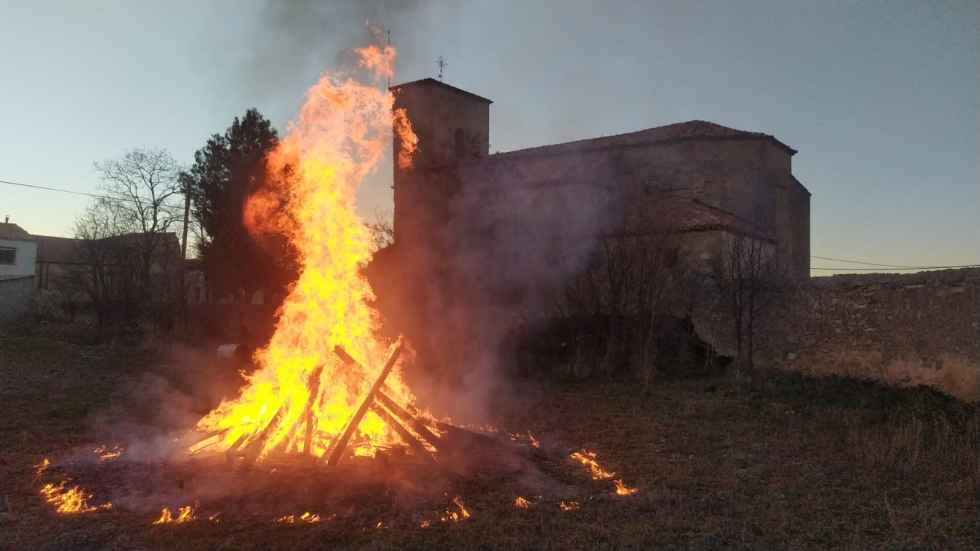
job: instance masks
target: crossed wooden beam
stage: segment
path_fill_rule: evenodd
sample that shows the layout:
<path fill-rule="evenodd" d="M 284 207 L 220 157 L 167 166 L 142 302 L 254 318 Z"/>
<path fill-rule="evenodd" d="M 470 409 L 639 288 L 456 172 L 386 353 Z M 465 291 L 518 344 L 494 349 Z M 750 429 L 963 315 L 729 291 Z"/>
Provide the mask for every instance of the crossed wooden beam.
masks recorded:
<path fill-rule="evenodd" d="M 380 374 L 354 414 L 348 422 L 342 436 L 333 442 L 325 455 L 328 466 L 332 467 L 338 464 L 353 434 L 370 408 L 393 428 L 418 455 L 435 463 L 435 458 L 423 444 L 420 437 L 437 450 L 442 440 L 432 432 L 416 414 L 401 406 L 385 392 L 385 382 L 401 353 L 404 341 L 399 338 L 389 355 Z M 338 345 L 333 350 L 346 364 L 359 367 L 359 363 Z M 401 421 L 405 422 L 414 430 L 418 437 L 405 427 Z"/>
<path fill-rule="evenodd" d="M 379 375 L 347 423 L 341 436 L 333 441 L 321 460 L 325 460 L 328 467 L 336 466 L 343 457 L 352 437 L 369 409 L 373 411 L 398 433 L 405 442 L 421 457 L 435 463 L 435 458 L 422 442 L 423 439 L 438 451 L 444 440 L 433 433 L 420 418 L 416 409 L 399 405 L 386 391 L 385 381 L 399 358 L 403 347 L 403 339 L 399 338 L 392 349 Z M 249 441 L 249 433 L 242 434 L 226 451 L 227 460 L 242 459 L 246 468 L 255 462 L 266 440 L 279 425 L 286 410 L 286 406 L 281 406 L 257 436 Z M 302 453 L 312 455 L 312 441 L 316 425 L 316 416 L 313 407 L 317 399 L 323 366 L 321 365 L 312 372 L 308 380 L 309 397 L 304 407 L 303 422 L 293 426 L 290 431 L 303 430 L 298 427 L 305 423 L 305 430 Z M 192 454 L 218 442 L 218 438 L 230 429 L 226 428 L 207 435 L 193 446 Z M 360 364 L 341 347 L 336 345 L 334 352 L 347 365 L 361 368 Z M 293 441 L 291 434 L 287 441 Z M 406 423 L 412 430 L 405 427 Z"/>

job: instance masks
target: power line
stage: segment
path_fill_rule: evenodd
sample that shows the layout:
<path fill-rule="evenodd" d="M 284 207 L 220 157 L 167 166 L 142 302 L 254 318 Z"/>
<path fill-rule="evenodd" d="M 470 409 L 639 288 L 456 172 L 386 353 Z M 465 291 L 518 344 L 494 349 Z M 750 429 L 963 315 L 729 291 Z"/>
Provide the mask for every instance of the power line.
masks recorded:
<path fill-rule="evenodd" d="M 57 192 L 116 202 L 131 202 L 136 203 L 138 200 L 146 203 L 152 203 L 154 202 L 151 198 L 139 197 L 134 198 L 128 197 L 115 197 L 93 193 L 65 189 L 24 183 L 5 180 L 0 180 L 0 184 L 4 184 L 14 186 L 38 190 Z"/>
<path fill-rule="evenodd" d="M 960 265 L 938 266 L 927 266 L 896 268 L 863 268 L 841 267 L 811 267 L 810 270 L 829 271 L 902 271 L 925 270 L 952 269 L 967 268 L 980 268 L 980 264 L 975 264 L 971 265 Z"/>
<path fill-rule="evenodd" d="M 893 264 L 887 264 L 877 263 L 859 260 L 848 259 L 811 255 L 811 258 L 838 262 L 842 262 L 863 265 L 893 268 L 912 269 L 918 269 L 929 268 L 922 266 L 916 266 Z M 966 265 L 964 266 L 949 266 L 952 267 L 971 267 L 975 265 Z"/>
<path fill-rule="evenodd" d="M 111 199 L 109 197 L 91 193 L 44 186 L 23 183 L 5 180 L 0 180 L 0 183 L 8 185 L 40 190 L 58 192 L 103 199 Z"/>

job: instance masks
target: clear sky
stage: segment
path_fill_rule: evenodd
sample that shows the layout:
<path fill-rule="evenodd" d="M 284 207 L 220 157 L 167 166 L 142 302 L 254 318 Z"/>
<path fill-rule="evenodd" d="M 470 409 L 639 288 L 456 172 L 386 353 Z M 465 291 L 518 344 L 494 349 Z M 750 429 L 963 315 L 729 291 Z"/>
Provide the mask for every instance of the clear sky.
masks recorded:
<path fill-rule="evenodd" d="M 91 163 L 118 156 L 132 147 L 164 147 L 185 164 L 211 133 L 222 132 L 236 115 L 257 106 L 281 131 L 320 72 L 336 65 L 342 49 L 363 44 L 365 19 L 390 28 L 400 56 L 396 83 L 435 75 L 438 55 L 448 60 L 444 81 L 495 100 L 490 112 L 492 152 L 629 131 L 696 118 L 773 135 L 800 151 L 794 158 L 794 173 L 812 191 L 812 254 L 901 264 L 936 265 L 980 263 L 980 175 L 978 171 L 978 71 L 978 1 L 764 1 L 714 2 L 675 1 L 611 2 L 549 1 L 262 2 L 0 1 L 0 179 L 93 192 L 99 184 Z M 67 235 L 87 201 L 84 197 L 0 186 L 0 213 L 35 234 Z M 365 187 L 361 205 L 366 215 L 390 207 L 390 166 L 385 166 Z M 835 264 L 814 259 L 814 266 Z"/>

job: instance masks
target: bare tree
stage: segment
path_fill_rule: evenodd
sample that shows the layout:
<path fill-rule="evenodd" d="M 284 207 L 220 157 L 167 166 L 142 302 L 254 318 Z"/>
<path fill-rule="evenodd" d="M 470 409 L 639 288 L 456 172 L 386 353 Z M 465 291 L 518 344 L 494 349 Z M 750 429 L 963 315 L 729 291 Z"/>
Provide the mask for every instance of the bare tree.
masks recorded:
<path fill-rule="evenodd" d="M 393 244 L 394 242 L 394 230 L 390 214 L 379 209 L 375 213 L 373 222 L 368 222 L 365 224 L 369 231 L 372 239 L 372 252 L 376 252 Z"/>
<path fill-rule="evenodd" d="M 168 233 L 182 218 L 179 180 L 179 165 L 165 150 L 136 150 L 124 154 L 121 158 L 94 164 L 102 180 L 100 191 L 102 195 L 75 222 L 74 233 L 78 240 L 75 252 L 78 262 L 71 275 L 75 285 L 86 293 L 96 310 L 100 326 L 104 328 L 109 322 L 132 321 L 148 311 L 155 315 L 158 326 L 173 305 L 176 268 L 173 264 L 179 251 L 175 247 L 175 236 Z"/>
<path fill-rule="evenodd" d="M 180 198 L 182 188 L 179 178 L 180 166 L 166 150 L 153 150 L 135 149 L 124 154 L 121 158 L 94 164 L 102 180 L 101 190 L 112 206 L 118 234 L 133 234 L 139 261 L 139 276 L 146 292 L 150 289 L 151 268 L 155 257 L 160 254 L 166 242 L 165 233 L 184 219 Z"/>
<path fill-rule="evenodd" d="M 75 221 L 74 234 L 77 239 L 75 251 L 78 262 L 69 274 L 71 287 L 79 289 L 87 295 L 95 310 L 100 329 L 104 329 L 117 315 L 132 308 L 133 290 L 136 286 L 132 280 L 135 272 L 134 258 L 111 239 L 121 234 L 123 226 L 119 219 L 119 211 L 113 202 L 106 199 L 99 199 L 87 208 L 84 214 Z"/>
<path fill-rule="evenodd" d="M 739 379 L 749 376 L 755 384 L 757 376 L 755 365 L 755 340 L 760 319 L 786 289 L 787 279 L 776 257 L 774 245 L 764 238 L 739 234 L 727 236 L 725 247 L 716 264 L 714 277 L 723 303 L 727 310 L 732 324 L 736 352 L 734 375 Z"/>
<path fill-rule="evenodd" d="M 574 337 L 575 371 L 580 372 L 586 359 L 582 349 L 588 339 L 583 333 L 593 333 L 594 361 L 600 373 L 611 374 L 616 373 L 630 356 L 638 360 L 642 389 L 646 392 L 656 373 L 658 353 L 657 342 L 659 322 L 670 309 L 669 299 L 685 281 L 685 264 L 679 261 L 677 226 L 665 212 L 656 221 L 634 229 L 630 232 L 602 237 L 594 261 L 567 286 L 558 306 L 559 316 L 577 322 L 579 326 Z"/>
<path fill-rule="evenodd" d="M 670 297 L 675 296 L 685 296 L 681 289 L 688 281 L 687 265 L 680 258 L 678 237 L 675 225 L 669 225 L 658 231 L 648 234 L 642 247 L 641 261 L 637 267 L 637 283 L 635 291 L 635 308 L 639 315 L 640 342 L 640 374 L 643 393 L 649 392 L 650 385 L 658 370 L 659 349 L 657 343 L 658 331 L 662 318 L 671 311 Z"/>

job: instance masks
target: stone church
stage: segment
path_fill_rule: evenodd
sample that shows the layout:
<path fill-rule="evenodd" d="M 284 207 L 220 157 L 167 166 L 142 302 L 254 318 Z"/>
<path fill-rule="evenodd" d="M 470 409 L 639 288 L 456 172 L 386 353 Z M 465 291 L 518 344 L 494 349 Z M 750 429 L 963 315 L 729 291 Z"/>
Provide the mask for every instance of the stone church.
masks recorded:
<path fill-rule="evenodd" d="M 809 277 L 810 236 L 809 225 L 810 193 L 792 173 L 791 162 L 796 150 L 771 135 L 734 129 L 704 121 L 691 121 L 627 133 L 493 154 L 489 154 L 490 99 L 429 78 L 394 86 L 395 108 L 404 108 L 420 142 L 411 168 L 394 167 L 394 244 L 376 257 L 375 288 L 399 288 L 400 300 L 384 300 L 388 316 L 401 319 L 401 327 L 436 324 L 452 334 L 462 325 L 473 331 L 442 338 L 441 342 L 494 340 L 494 335 L 476 335 L 503 318 L 524 316 L 526 310 L 547 308 L 534 300 L 553 292 L 588 261 L 603 237 L 661 231 L 676 232 L 686 261 L 705 272 L 723 250 L 726 237 L 741 235 L 768 242 L 786 273 L 800 279 Z M 402 147 L 396 137 L 395 152 Z"/>
<path fill-rule="evenodd" d="M 429 78 L 394 86 L 396 108 L 405 108 L 420 141 L 412 169 L 394 169 L 394 218 L 395 242 L 408 248 L 451 246 L 462 238 L 460 222 L 469 227 L 481 220 L 480 230 L 508 233 L 508 228 L 497 227 L 524 215 L 553 221 L 555 231 L 573 236 L 581 232 L 603 235 L 645 230 L 657 217 L 669 219 L 675 230 L 703 241 L 701 256 L 718 254 L 722 234 L 744 234 L 771 242 L 786 271 L 799 278 L 809 277 L 810 236 L 809 225 L 810 191 L 792 174 L 792 157 L 797 151 L 771 135 L 729 128 L 706 121 L 690 121 L 612 136 L 593 138 L 494 154 L 489 153 L 489 111 L 491 100 Z"/>

